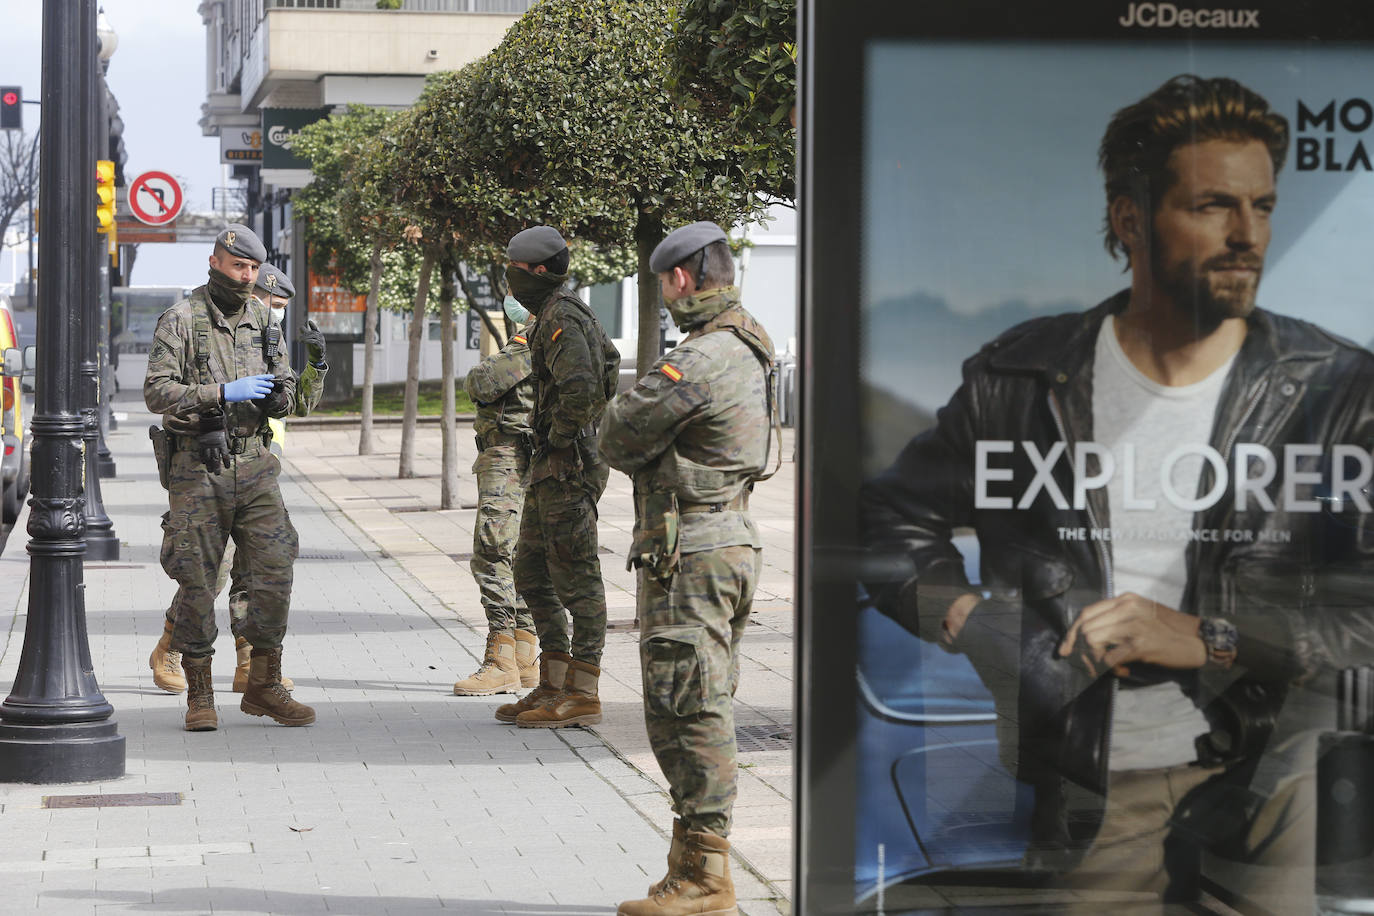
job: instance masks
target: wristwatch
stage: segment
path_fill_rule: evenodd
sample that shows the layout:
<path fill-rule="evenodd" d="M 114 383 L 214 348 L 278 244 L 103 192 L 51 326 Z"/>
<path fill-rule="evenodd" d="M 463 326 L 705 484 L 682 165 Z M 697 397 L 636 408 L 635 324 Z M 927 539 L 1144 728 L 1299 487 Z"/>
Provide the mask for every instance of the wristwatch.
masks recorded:
<path fill-rule="evenodd" d="M 1235 660 L 1239 635 L 1235 624 L 1225 618 L 1215 617 L 1201 619 L 1198 631 L 1198 635 L 1206 647 L 1208 664 L 1225 669 L 1230 667 Z"/>

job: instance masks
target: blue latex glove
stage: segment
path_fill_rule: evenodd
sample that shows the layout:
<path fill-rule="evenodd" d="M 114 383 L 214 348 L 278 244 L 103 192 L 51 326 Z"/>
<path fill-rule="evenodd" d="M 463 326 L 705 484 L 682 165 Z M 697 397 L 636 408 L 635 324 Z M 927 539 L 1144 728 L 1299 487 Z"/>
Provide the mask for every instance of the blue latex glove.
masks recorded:
<path fill-rule="evenodd" d="M 231 403 L 253 400 L 262 397 L 272 391 L 274 378 L 271 374 L 246 376 L 223 385 L 223 394 L 225 402 Z"/>

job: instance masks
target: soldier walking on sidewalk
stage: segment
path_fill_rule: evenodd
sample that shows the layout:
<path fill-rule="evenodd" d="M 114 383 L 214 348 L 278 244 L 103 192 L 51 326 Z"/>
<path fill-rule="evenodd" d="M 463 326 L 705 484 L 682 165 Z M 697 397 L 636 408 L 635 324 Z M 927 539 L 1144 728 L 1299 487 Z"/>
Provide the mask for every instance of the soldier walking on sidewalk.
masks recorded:
<path fill-rule="evenodd" d="M 281 464 L 271 452 L 268 418 L 290 414 L 297 402 L 296 378 L 280 349 L 279 329 L 271 326 L 269 308 L 252 293 L 266 251 L 257 236 L 245 226 L 232 224 L 218 235 L 210 261 L 209 282 L 163 313 L 158 323 L 143 387 L 148 409 L 160 414 L 174 447 L 168 467 L 169 508 L 161 554 L 163 569 L 179 583 L 182 599 L 172 637 L 172 649 L 180 651 L 188 688 L 186 730 L 211 730 L 217 727 L 210 667 L 217 633 L 214 616 L 215 586 L 228 539 L 232 536 L 243 552 L 248 575 L 249 605 L 244 635 L 252 645 L 248 683 L 239 708 L 248 714 L 268 716 L 285 725 L 308 725 L 315 721 L 314 710 L 294 700 L 281 682 L 281 660 L 298 539 L 285 510 L 277 481 Z"/>
<path fill-rule="evenodd" d="M 590 308 L 565 287 L 570 254 L 558 230 L 538 225 L 518 233 L 508 244 L 507 280 L 513 296 L 537 318 L 530 344 L 535 397 L 532 419 L 534 445 L 514 567 L 515 585 L 531 610 L 540 646 L 539 685 L 519 702 L 498 707 L 495 718 L 524 727 L 558 727 L 595 724 L 602 720 L 598 686 L 606 626 L 606 601 L 598 554 L 596 505 L 609 479 L 609 470 L 598 456 L 598 421 L 618 382 L 619 354 Z"/>
<path fill-rule="evenodd" d="M 535 394 L 528 338 L 533 329 L 528 311 L 514 298 L 506 297 L 505 313 L 517 325 L 526 324 L 502 349 L 482 360 L 467 376 L 465 387 L 477 408 L 474 424 L 478 456 L 472 469 L 478 484 L 478 509 L 470 568 L 479 589 L 490 629 L 483 661 L 476 673 L 453 684 L 455 696 L 480 696 L 517 692 L 521 688 L 538 685 L 537 642 L 532 615 L 514 585 L 513 570 L 532 441 L 530 418 Z"/>
<path fill-rule="evenodd" d="M 222 591 L 227 577 L 230 584 L 229 603 L 232 633 L 236 644 L 236 665 L 232 687 L 235 693 L 245 693 L 250 667 L 251 646 L 244 634 L 248 616 L 249 595 L 246 566 L 232 539 L 227 545 L 216 579 L 214 595 Z M 300 338 L 307 346 L 308 362 L 297 382 L 294 416 L 305 417 L 317 406 L 322 396 L 327 369 L 324 336 L 311 319 L 300 332 Z M 149 662 L 155 685 L 170 693 L 181 693 L 188 687 L 181 666 L 181 654 L 171 648 L 177 610 L 182 594 L 179 588 L 167 611 L 164 632 L 150 656 Z M 280 327 L 284 320 L 286 305 L 295 294 L 294 285 L 286 274 L 272 265 L 264 263 L 261 267 L 255 285 L 255 294 L 269 305 L 273 325 Z M 272 448 L 279 455 L 284 437 L 284 422 L 278 418 L 268 418 L 273 437 Z M 295 686 L 284 674 L 280 680 L 288 691 Z"/>
<path fill-rule="evenodd" d="M 649 897 L 620 904 L 619 916 L 737 913 L 735 893 L 728 866 L 730 829 L 737 770 L 732 698 L 739 679 L 739 653 L 761 565 L 761 538 L 748 513 L 748 496 L 768 465 L 773 347 L 765 330 L 743 307 L 734 283 L 735 267 L 724 231 L 712 222 L 697 222 L 671 232 L 650 256 L 669 312 L 687 337 L 608 406 L 601 452 L 608 464 L 632 476 L 636 519 L 629 565 L 639 568 L 637 594 L 645 719 L 652 749 L 668 781 L 676 814 L 666 876 L 649 888 Z"/>

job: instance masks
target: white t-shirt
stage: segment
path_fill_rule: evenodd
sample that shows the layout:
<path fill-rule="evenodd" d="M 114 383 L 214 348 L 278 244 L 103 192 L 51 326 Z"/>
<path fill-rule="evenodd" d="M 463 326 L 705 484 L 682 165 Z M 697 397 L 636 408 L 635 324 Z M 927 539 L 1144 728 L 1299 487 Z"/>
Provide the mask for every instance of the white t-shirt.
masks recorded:
<path fill-rule="evenodd" d="M 1234 358 L 1203 380 L 1186 386 L 1165 386 L 1151 380 L 1130 363 L 1117 338 L 1111 315 L 1103 323 L 1096 344 L 1093 379 L 1093 441 L 1111 451 L 1116 466 L 1107 487 L 1115 596 L 1131 591 L 1173 609 L 1179 609 L 1187 579 L 1186 551 L 1193 526 L 1193 508 L 1204 463 L 1198 448 L 1209 443 L 1219 397 Z M 1196 760 L 1195 738 L 1209 730 L 1205 717 L 1175 682 L 1117 691 L 1110 749 L 1110 765 L 1113 770 L 1145 769 L 1181 765 Z"/>

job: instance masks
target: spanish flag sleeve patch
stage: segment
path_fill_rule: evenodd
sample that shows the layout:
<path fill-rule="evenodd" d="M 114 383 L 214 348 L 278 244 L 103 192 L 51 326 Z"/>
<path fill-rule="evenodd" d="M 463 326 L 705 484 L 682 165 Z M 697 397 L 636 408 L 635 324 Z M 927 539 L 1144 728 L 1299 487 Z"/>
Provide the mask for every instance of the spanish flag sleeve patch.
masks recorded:
<path fill-rule="evenodd" d="M 563 328 L 560 327 L 554 331 L 551 338 L 551 342 L 556 342 L 559 337 L 563 332 Z"/>
<path fill-rule="evenodd" d="M 674 382 L 678 382 L 682 380 L 683 374 L 678 368 L 669 363 L 665 363 L 658 368 L 660 372 Z"/>
<path fill-rule="evenodd" d="M 527 340 L 524 336 L 520 335 L 516 335 L 512 337 L 513 341 L 522 345 L 527 345 Z"/>

